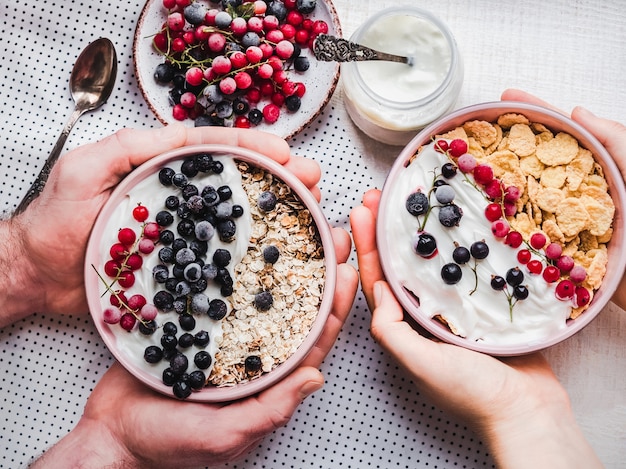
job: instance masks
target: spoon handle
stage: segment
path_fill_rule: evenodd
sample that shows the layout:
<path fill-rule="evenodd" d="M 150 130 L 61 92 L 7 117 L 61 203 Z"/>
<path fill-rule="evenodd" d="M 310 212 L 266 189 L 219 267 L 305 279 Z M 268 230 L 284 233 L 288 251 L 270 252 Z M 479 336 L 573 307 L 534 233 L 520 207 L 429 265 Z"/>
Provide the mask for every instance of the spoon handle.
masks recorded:
<path fill-rule="evenodd" d="M 14 216 L 23 212 L 34 199 L 36 199 L 44 188 L 53 166 L 57 161 L 60 155 L 64 145 L 73 127 L 78 119 L 84 111 L 76 107 L 68 120 L 43 166 L 35 180 L 32 184 L 24 197 L 13 213 Z"/>
<path fill-rule="evenodd" d="M 413 62 L 412 57 L 407 57 L 381 52 L 359 44 L 340 38 L 320 33 L 314 41 L 313 52 L 317 60 L 324 61 L 349 62 L 356 61 L 381 60 L 408 64 L 412 66 Z"/>

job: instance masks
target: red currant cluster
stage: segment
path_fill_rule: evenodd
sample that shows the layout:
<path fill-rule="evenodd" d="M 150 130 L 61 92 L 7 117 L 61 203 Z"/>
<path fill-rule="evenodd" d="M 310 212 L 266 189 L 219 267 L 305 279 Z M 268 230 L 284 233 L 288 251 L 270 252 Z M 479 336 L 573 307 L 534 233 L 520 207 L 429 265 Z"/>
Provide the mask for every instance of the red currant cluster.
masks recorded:
<path fill-rule="evenodd" d="M 148 209 L 142 205 L 137 205 L 133 210 L 133 218 L 142 224 L 141 232 L 139 237 L 132 228 L 126 227 L 118 231 L 117 241 L 109 249 L 110 259 L 104 263 L 104 273 L 113 280 L 105 283 L 110 294 L 110 306 L 103 311 L 103 320 L 109 324 L 119 324 L 124 330 L 131 331 L 138 320 L 144 327 L 156 318 L 158 311 L 154 305 L 147 302 L 146 298 L 140 294 L 126 295 L 126 289 L 131 288 L 135 283 L 135 272 L 141 268 L 143 264 L 142 254 L 148 254 L 153 251 L 160 232 L 158 225 L 154 222 L 145 223 L 149 215 Z M 116 283 L 121 288 L 115 288 Z"/>
<path fill-rule="evenodd" d="M 521 233 L 511 230 L 507 217 L 515 216 L 517 209 L 517 202 L 521 194 L 520 189 L 514 186 L 505 186 L 499 178 L 494 177 L 493 169 L 488 165 L 478 163 L 473 155 L 468 152 L 468 144 L 461 139 L 445 140 L 438 140 L 435 145 L 436 150 L 446 154 L 463 173 L 471 173 L 475 181 L 490 200 L 485 209 L 485 217 L 491 224 L 491 231 L 496 238 L 503 239 L 504 243 L 516 249 L 525 243 L 528 247 L 518 250 L 517 259 L 520 264 L 525 265 L 529 273 L 542 276 L 547 283 L 559 282 L 556 287 L 556 298 L 563 300 L 572 300 L 576 307 L 586 306 L 591 299 L 590 291 L 580 284 L 586 279 L 586 270 L 581 266 L 575 265 L 572 257 L 562 253 L 562 245 L 554 242 L 549 243 L 547 238 L 542 232 L 534 233 L 526 243 Z M 533 258 L 533 252 L 543 260 Z"/>
<path fill-rule="evenodd" d="M 162 0 L 167 13 L 167 18 L 161 30 L 154 35 L 153 44 L 156 50 L 165 57 L 165 62 L 158 66 L 155 75 L 157 82 L 174 85 L 169 94 L 173 105 L 172 116 L 177 120 L 193 119 L 196 125 L 217 125 L 247 128 L 264 122 L 270 124 L 278 120 L 284 106 L 289 112 L 299 111 L 306 88 L 305 84 L 290 77 L 288 71 L 305 72 L 310 66 L 308 58 L 300 54 L 303 48 L 310 48 L 317 35 L 328 32 L 328 23 L 308 17 L 315 7 L 315 1 L 289 0 L 256 1 L 234 0 L 213 1 L 217 8 L 209 8 L 195 0 Z"/>

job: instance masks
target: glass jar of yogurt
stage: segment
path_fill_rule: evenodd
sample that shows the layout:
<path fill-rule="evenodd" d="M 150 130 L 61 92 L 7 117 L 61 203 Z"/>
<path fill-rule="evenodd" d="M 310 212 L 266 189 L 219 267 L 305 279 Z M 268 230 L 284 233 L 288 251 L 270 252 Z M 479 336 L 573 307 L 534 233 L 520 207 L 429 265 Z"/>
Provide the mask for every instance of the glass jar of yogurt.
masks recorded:
<path fill-rule="evenodd" d="M 382 52 L 413 57 L 413 65 L 383 61 L 346 62 L 341 64 L 341 73 L 345 102 L 348 113 L 356 125 L 369 136 L 384 143 L 394 145 L 406 145 L 418 131 L 450 110 L 456 102 L 463 80 L 463 63 L 455 41 L 448 27 L 431 13 L 414 7 L 393 7 L 382 11 L 367 21 L 355 31 L 350 40 Z"/>

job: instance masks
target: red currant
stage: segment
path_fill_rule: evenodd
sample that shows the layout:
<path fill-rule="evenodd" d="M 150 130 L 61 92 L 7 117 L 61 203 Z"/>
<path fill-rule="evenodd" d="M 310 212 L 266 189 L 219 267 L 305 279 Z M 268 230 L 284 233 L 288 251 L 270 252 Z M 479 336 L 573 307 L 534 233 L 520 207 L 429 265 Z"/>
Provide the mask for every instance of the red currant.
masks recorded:
<path fill-rule="evenodd" d="M 143 259 L 139 254 L 135 253 L 134 253 L 129 256 L 125 263 L 125 267 L 126 267 L 131 270 L 139 270 L 141 267 L 143 263 Z"/>
<path fill-rule="evenodd" d="M 535 274 L 537 275 L 541 273 L 543 269 L 543 265 L 540 260 L 535 259 L 531 259 L 533 260 L 528 261 L 526 265 L 530 273 Z"/>
<path fill-rule="evenodd" d="M 585 269 L 581 266 L 577 265 L 570 270 L 569 275 L 571 280 L 575 283 L 579 283 L 583 282 L 586 278 L 587 274 Z"/>
<path fill-rule="evenodd" d="M 141 307 L 140 314 L 142 319 L 149 321 L 153 320 L 157 317 L 158 313 L 157 309 L 154 305 L 150 304 L 145 304 L 145 305 Z"/>
<path fill-rule="evenodd" d="M 104 265 L 104 273 L 110 277 L 117 277 L 121 269 L 121 265 L 120 265 L 119 261 L 113 260 L 108 260 Z"/>
<path fill-rule="evenodd" d="M 121 272 L 118 278 L 118 282 L 121 287 L 125 288 L 129 288 L 133 286 L 135 282 L 135 276 L 132 272 L 128 271 L 124 271 L 126 272 Z"/>
<path fill-rule="evenodd" d="M 505 243 L 513 248 L 517 248 L 522 244 L 523 240 L 521 233 L 520 233 L 516 231 L 510 231 L 507 235 L 505 239 Z"/>
<path fill-rule="evenodd" d="M 267 104 L 262 110 L 264 118 L 267 122 L 271 124 L 276 122 L 280 115 L 280 109 L 277 105 L 273 104 Z"/>
<path fill-rule="evenodd" d="M 151 223 L 148 223 L 144 226 L 143 235 L 147 238 L 154 240 L 158 239 L 160 233 L 158 224 L 154 222 L 149 222 Z"/>
<path fill-rule="evenodd" d="M 126 313 L 121 316 L 120 321 L 120 325 L 123 329 L 127 331 L 131 331 L 135 325 L 136 323 L 136 319 L 134 315 L 130 313 Z"/>
<path fill-rule="evenodd" d="M 568 299 L 572 298 L 575 292 L 575 287 L 574 283 L 570 280 L 564 279 L 559 282 L 556 287 L 555 292 L 557 298 L 561 300 Z"/>
<path fill-rule="evenodd" d="M 103 312 L 103 319 L 105 323 L 110 324 L 115 324 L 119 323 L 122 316 L 122 313 L 119 308 L 115 307 L 107 307 Z"/>
<path fill-rule="evenodd" d="M 547 257 L 552 260 L 556 260 L 561 256 L 562 252 L 562 246 L 559 244 L 554 242 L 549 244 L 548 245 L 545 250 L 546 256 Z"/>
<path fill-rule="evenodd" d="M 134 231 L 130 228 L 123 228 L 119 230 L 118 234 L 118 238 L 119 242 L 125 246 L 130 246 L 134 243 L 136 239 L 136 235 Z"/>
<path fill-rule="evenodd" d="M 451 157 L 456 158 L 460 157 L 463 154 L 467 152 L 468 148 L 467 141 L 460 139 L 454 139 L 449 143 L 448 150 Z"/>
<path fill-rule="evenodd" d="M 448 149 L 448 144 L 447 140 L 446 140 L 440 139 L 442 140 L 437 140 L 435 144 L 435 150 L 440 153 L 445 153 Z"/>
<path fill-rule="evenodd" d="M 148 218 L 149 214 L 149 213 L 148 209 L 144 206 L 140 204 L 138 204 L 133 210 L 132 214 L 134 219 L 139 222 L 143 222 L 144 221 Z"/>
<path fill-rule="evenodd" d="M 485 185 L 491 182 L 494 178 L 493 169 L 489 165 L 483 164 L 478 164 L 473 171 L 474 178 L 478 184 Z"/>
<path fill-rule="evenodd" d="M 589 291 L 585 288 L 581 286 L 575 287 L 575 302 L 578 307 L 586 306 L 591 300 L 591 295 Z"/>
<path fill-rule="evenodd" d="M 517 252 L 517 259 L 521 264 L 525 264 L 529 262 L 531 259 L 531 255 L 530 251 L 526 249 L 523 249 Z"/>
<path fill-rule="evenodd" d="M 530 238 L 530 243 L 531 247 L 537 250 L 542 249 L 545 245 L 547 241 L 547 240 L 546 236 L 542 233 L 534 233 Z"/>
<path fill-rule="evenodd" d="M 504 238 L 508 234 L 510 230 L 510 226 L 508 222 L 504 219 L 500 219 L 493 222 L 491 226 L 491 230 L 495 237 L 500 238 Z"/>
<path fill-rule="evenodd" d="M 144 254 L 148 254 L 152 252 L 154 250 L 155 246 L 154 241 L 150 239 L 146 238 L 142 238 L 138 244 L 137 247 L 138 251 Z"/>
<path fill-rule="evenodd" d="M 560 273 L 559 269 L 555 266 L 551 265 L 549 265 L 544 269 L 543 273 L 543 277 L 545 281 L 549 283 L 553 283 L 560 279 Z"/>
<path fill-rule="evenodd" d="M 559 269 L 564 273 L 570 272 L 574 266 L 574 261 L 572 257 L 567 255 L 561 255 L 557 260 L 556 264 Z"/>
<path fill-rule="evenodd" d="M 502 209 L 500 205 L 496 203 L 491 203 L 486 206 L 485 211 L 485 217 L 491 222 L 498 220 L 502 217 Z"/>
<path fill-rule="evenodd" d="M 125 247 L 122 243 L 117 243 L 112 246 L 111 247 L 109 252 L 112 259 L 116 261 L 120 261 L 124 259 L 128 253 L 126 245 Z"/>

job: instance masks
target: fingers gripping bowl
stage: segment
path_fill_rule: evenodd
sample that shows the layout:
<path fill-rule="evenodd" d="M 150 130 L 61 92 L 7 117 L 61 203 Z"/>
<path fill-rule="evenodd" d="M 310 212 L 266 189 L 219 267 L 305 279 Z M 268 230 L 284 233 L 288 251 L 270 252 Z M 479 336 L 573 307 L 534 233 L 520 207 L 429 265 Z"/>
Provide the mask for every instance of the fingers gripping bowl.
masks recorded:
<path fill-rule="evenodd" d="M 200 145 L 186 147 L 160 155 L 138 168 L 117 187 L 97 219 L 87 249 L 85 272 L 87 296 L 92 317 L 108 349 L 123 366 L 147 385 L 164 394 L 195 401 L 212 402 L 230 401 L 252 395 L 282 380 L 304 360 L 320 336 L 331 308 L 336 282 L 336 261 L 330 228 L 314 196 L 291 172 L 263 155 L 240 148 L 221 145 Z"/>
<path fill-rule="evenodd" d="M 455 111 L 424 129 L 405 147 L 391 169 L 382 192 L 377 225 L 377 240 L 384 273 L 402 306 L 417 323 L 440 340 L 493 355 L 506 356 L 529 353 L 559 343 L 584 328 L 602 310 L 616 290 L 626 265 L 624 238 L 624 181 L 609 154 L 589 132 L 567 117 L 546 108 L 518 102 L 495 102 L 475 105 Z"/>

